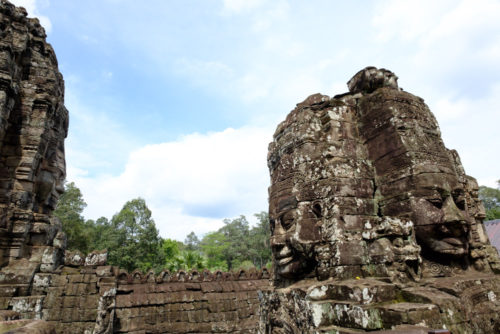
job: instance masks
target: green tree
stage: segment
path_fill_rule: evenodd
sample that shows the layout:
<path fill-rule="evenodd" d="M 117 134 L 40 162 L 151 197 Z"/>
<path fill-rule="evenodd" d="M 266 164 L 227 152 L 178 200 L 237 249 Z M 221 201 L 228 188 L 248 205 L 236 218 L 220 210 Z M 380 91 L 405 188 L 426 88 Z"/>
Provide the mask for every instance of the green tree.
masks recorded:
<path fill-rule="evenodd" d="M 166 238 L 168 239 L 162 239 L 162 244 L 161 248 L 166 261 L 180 254 L 180 252 L 183 247 L 183 243 L 176 240 Z"/>
<path fill-rule="evenodd" d="M 184 241 L 185 249 L 188 251 L 199 251 L 200 249 L 200 241 L 199 239 L 194 232 L 190 232 L 192 233 L 188 234 Z"/>
<path fill-rule="evenodd" d="M 181 253 L 181 254 L 183 261 L 185 270 L 190 270 L 194 269 L 201 270 L 205 268 L 205 259 L 199 252 L 195 251 L 185 251 Z"/>
<path fill-rule="evenodd" d="M 172 272 L 185 268 L 185 261 L 181 253 L 185 247 L 183 243 L 176 240 L 170 239 L 162 239 L 162 249 L 163 255 L 165 259 L 164 267 Z"/>
<path fill-rule="evenodd" d="M 225 225 L 219 230 L 225 237 L 228 242 L 228 247 L 224 249 L 223 254 L 229 271 L 236 267 L 242 262 L 250 258 L 249 249 L 249 224 L 245 216 L 241 215 L 240 217 L 231 220 L 227 219 L 223 220 Z"/>
<path fill-rule="evenodd" d="M 269 217 L 267 212 L 263 211 L 254 215 L 257 217 L 258 221 L 257 225 L 253 227 L 250 231 L 249 247 L 251 260 L 255 267 L 261 268 L 267 265 L 267 263 L 271 261 L 271 255 L 270 242 L 269 244 L 271 233 L 270 235 Z"/>
<path fill-rule="evenodd" d="M 87 204 L 85 202 L 79 188 L 72 182 L 65 184 L 65 192 L 60 196 L 54 215 L 61 220 L 63 229 L 67 236 L 67 248 L 73 250 L 79 250 L 85 253 L 89 251 L 90 236 L 92 229 L 85 221 L 82 213 Z"/>
<path fill-rule="evenodd" d="M 105 217 L 100 217 L 95 221 L 91 220 L 87 220 L 86 224 L 90 230 L 89 237 L 90 235 L 89 244 L 89 250 L 98 250 L 107 249 L 111 246 L 108 239 L 112 236 L 113 231 L 112 230 L 111 222 Z"/>
<path fill-rule="evenodd" d="M 500 181 L 497 181 L 497 189 L 484 186 L 479 186 L 479 197 L 482 201 L 485 207 L 486 211 L 486 220 L 500 219 Z"/>
<path fill-rule="evenodd" d="M 220 270 L 227 271 L 228 269 L 227 263 L 225 258 L 225 254 L 228 247 L 229 247 L 229 243 L 225 235 L 221 232 L 209 232 L 203 237 L 200 245 L 202 252 L 206 258 L 206 262 L 208 270 Z"/>
<path fill-rule="evenodd" d="M 110 264 L 117 265 L 130 271 L 137 268 L 146 271 L 152 268 L 159 270 L 164 265 L 164 257 L 162 253 L 162 242 L 159 233 L 151 216 L 151 212 L 142 198 L 138 198 L 127 202 L 119 213 L 115 214 L 111 220 L 110 228 L 105 229 L 106 244 L 108 251 L 108 259 Z"/>

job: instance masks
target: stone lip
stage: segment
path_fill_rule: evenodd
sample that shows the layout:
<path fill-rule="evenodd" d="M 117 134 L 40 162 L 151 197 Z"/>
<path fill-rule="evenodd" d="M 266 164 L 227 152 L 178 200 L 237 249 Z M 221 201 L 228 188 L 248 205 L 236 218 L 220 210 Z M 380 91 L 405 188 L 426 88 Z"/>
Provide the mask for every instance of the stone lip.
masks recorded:
<path fill-rule="evenodd" d="M 358 72 L 349 80 L 347 84 L 350 92 L 353 93 L 363 92 L 364 93 L 370 93 L 374 91 L 379 88 L 385 87 L 389 87 L 395 89 L 399 89 L 397 82 L 398 78 L 394 73 L 384 68 L 378 69 L 375 67 L 370 66 L 363 69 Z"/>
<path fill-rule="evenodd" d="M 20 315 L 18 312 L 11 310 L 0 310 L 0 321 L 9 321 L 16 320 L 20 319 Z"/>

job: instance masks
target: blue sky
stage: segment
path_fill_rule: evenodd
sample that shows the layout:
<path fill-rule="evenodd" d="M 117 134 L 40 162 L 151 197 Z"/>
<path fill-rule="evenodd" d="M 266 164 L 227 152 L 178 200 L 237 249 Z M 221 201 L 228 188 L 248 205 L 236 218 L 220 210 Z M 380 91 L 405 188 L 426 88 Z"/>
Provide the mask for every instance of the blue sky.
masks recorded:
<path fill-rule="evenodd" d="M 161 1 L 103 0 L 72 1 L 64 0 L 18 0 L 13 2 L 26 8 L 30 16 L 39 17 L 55 50 L 66 85 L 66 105 L 70 112 L 70 132 L 66 143 L 67 179 L 76 183 L 88 204 L 85 218 L 112 217 L 126 201 L 139 196 L 145 198 L 162 236 L 182 240 L 192 230 L 199 235 L 220 228 L 223 219 L 267 210 L 267 188 L 269 181 L 266 163 L 267 146 L 277 125 L 295 105 L 311 94 L 319 92 L 332 96 L 347 91 L 346 82 L 360 69 L 369 65 L 388 68 L 398 74 L 400 87 L 424 98 L 437 117 L 446 146 L 458 150 L 467 173 L 477 178 L 480 184 L 493 186 L 500 177 L 499 131 L 500 117 L 500 1 L 412 1 L 398 0 L 376 1 L 198 0 Z"/>

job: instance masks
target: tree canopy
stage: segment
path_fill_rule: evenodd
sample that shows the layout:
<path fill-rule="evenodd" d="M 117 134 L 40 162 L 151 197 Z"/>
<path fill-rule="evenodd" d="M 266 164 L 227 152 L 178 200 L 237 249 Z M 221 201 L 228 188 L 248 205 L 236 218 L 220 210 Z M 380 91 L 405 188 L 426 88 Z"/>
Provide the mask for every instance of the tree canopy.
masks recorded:
<path fill-rule="evenodd" d="M 82 215 L 83 211 L 87 205 L 84 200 L 80 189 L 72 182 L 65 184 L 65 192 L 60 196 L 58 204 L 53 214 L 60 219 L 62 223 L 63 229 L 66 233 L 67 237 L 67 247 L 72 250 L 80 250 L 84 252 L 88 252 L 90 247 L 89 242 L 89 237 L 88 233 L 90 232 Z"/>
<path fill-rule="evenodd" d="M 123 207 L 120 212 L 114 215 L 108 225 L 110 227 L 105 231 L 108 243 L 108 257 L 110 262 L 128 270 L 141 269 L 145 271 L 151 268 L 159 268 L 164 264 L 164 259 L 161 246 L 162 244 L 159 232 L 151 216 L 151 212 L 142 198 L 138 198 L 127 202 Z"/>

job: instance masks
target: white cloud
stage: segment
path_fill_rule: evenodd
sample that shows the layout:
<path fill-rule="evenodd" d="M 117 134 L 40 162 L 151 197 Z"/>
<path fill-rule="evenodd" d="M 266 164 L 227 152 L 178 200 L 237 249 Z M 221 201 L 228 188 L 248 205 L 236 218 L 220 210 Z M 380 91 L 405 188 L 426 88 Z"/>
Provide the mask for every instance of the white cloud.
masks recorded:
<path fill-rule="evenodd" d="M 497 33 L 500 26 L 500 22 L 498 20 L 500 16 L 500 2 L 493 0 L 464 0 L 456 4 L 458 5 L 445 14 L 436 26 L 429 30 L 425 37 L 424 41 L 430 45 L 434 45 L 442 41 L 447 38 L 454 37 L 458 35 L 467 40 L 473 38 L 481 33 L 486 33 L 488 38 L 489 33 Z"/>
<path fill-rule="evenodd" d="M 390 0 L 381 3 L 376 8 L 372 21 L 378 41 L 386 44 L 395 46 L 399 43 L 405 43 L 408 48 L 415 49 L 410 61 L 419 68 L 426 68 L 428 72 L 433 72 L 443 75 L 447 73 L 459 73 L 474 66 L 490 66 L 498 69 L 498 62 L 500 34 L 500 2 L 494 0 L 433 1 Z"/>
<path fill-rule="evenodd" d="M 37 17 L 42 25 L 45 29 L 46 33 L 50 33 L 52 29 L 52 25 L 50 19 L 46 16 L 42 15 L 39 11 L 40 4 L 43 8 L 44 7 L 48 6 L 49 2 L 47 0 L 43 1 L 29 0 L 11 0 L 11 2 L 17 6 L 24 7 L 27 11 L 29 17 Z"/>
<path fill-rule="evenodd" d="M 189 78 L 192 83 L 207 89 L 215 89 L 213 82 L 227 82 L 233 79 L 234 72 L 231 67 L 221 61 L 208 61 L 196 59 L 181 58 L 176 61 L 176 65 L 174 67 L 176 72 L 181 75 Z"/>
<path fill-rule="evenodd" d="M 498 142 L 497 135 L 500 122 L 500 102 L 497 98 L 500 94 L 500 83 L 491 89 L 484 98 L 478 99 L 458 98 L 460 99 L 446 98 L 441 99 L 435 103 L 429 103 L 440 125 L 443 139 L 447 147 L 458 151 L 467 174 L 477 178 L 480 185 L 496 186 L 495 181 L 500 179 L 498 168 L 500 164 L 500 157 L 498 153 Z"/>
<path fill-rule="evenodd" d="M 436 103 L 434 103 L 434 113 L 441 122 L 445 122 L 451 120 L 455 120 L 464 117 L 470 109 L 471 105 L 470 101 L 462 99 L 457 100 L 452 98 L 447 97 L 443 97 L 438 99 Z"/>
<path fill-rule="evenodd" d="M 419 41 L 420 49 L 414 58 L 416 63 L 420 63 L 424 66 L 437 66 L 450 72 L 459 71 L 465 63 L 467 67 L 476 66 L 491 66 L 498 69 L 498 42 L 500 38 L 500 2 L 485 0 L 473 1 L 463 0 L 443 16 L 422 35 Z"/>
<path fill-rule="evenodd" d="M 235 13 L 237 14 L 258 8 L 261 4 L 262 4 L 263 0 L 223 0 L 224 12 L 229 13 Z"/>
<path fill-rule="evenodd" d="M 101 216 L 111 217 L 115 213 L 119 211 L 125 202 L 139 196 L 144 198 L 151 209 L 155 220 L 162 236 L 181 240 L 191 231 L 201 234 L 217 229 L 222 223 L 222 219 L 244 214 L 248 216 L 267 209 L 267 189 L 269 182 L 266 160 L 267 146 L 271 139 L 272 129 L 244 127 L 205 134 L 193 134 L 185 136 L 176 141 L 145 146 L 131 153 L 124 171 L 118 176 L 102 175 L 96 178 L 87 177 L 80 171 L 68 178 L 80 187 L 88 206 L 85 212 L 85 217 L 95 219 Z"/>
<path fill-rule="evenodd" d="M 495 186 L 494 181 L 499 178 L 498 169 L 500 158 L 497 153 L 498 129 L 500 122 L 498 97 L 500 93 L 500 67 L 498 62 L 500 38 L 500 2 L 493 0 L 431 1 L 409 1 L 391 0 L 383 3 L 376 10 L 376 14 L 372 22 L 378 41 L 390 45 L 406 45 L 414 50 L 405 63 L 406 74 L 398 73 L 402 78 L 410 80 L 418 85 L 421 93 L 428 102 L 440 125 L 444 142 L 449 147 L 458 150 L 467 173 L 477 178 L 480 184 Z"/>
<path fill-rule="evenodd" d="M 379 41 L 385 42 L 396 38 L 407 41 L 424 36 L 439 22 L 440 18 L 448 9 L 450 5 L 450 1 L 444 1 L 423 0 L 419 1 L 403 0 L 386 0 L 378 3 L 372 20 L 372 23 L 377 30 L 375 35 Z"/>
<path fill-rule="evenodd" d="M 119 117 L 113 119 L 113 115 L 120 115 L 113 110 L 118 108 L 111 102 L 104 100 L 97 100 L 92 102 L 99 101 L 99 110 L 89 105 L 87 100 L 78 95 L 79 78 L 68 76 L 66 81 L 65 104 L 70 113 L 70 118 L 68 136 L 65 144 L 68 149 L 66 151 L 66 160 L 72 164 L 68 164 L 68 178 L 71 179 L 74 171 L 81 175 L 81 171 L 85 169 L 103 172 L 116 172 L 116 164 L 120 164 L 125 162 L 129 151 L 137 147 L 133 137 L 125 133 L 119 121 Z"/>

